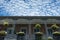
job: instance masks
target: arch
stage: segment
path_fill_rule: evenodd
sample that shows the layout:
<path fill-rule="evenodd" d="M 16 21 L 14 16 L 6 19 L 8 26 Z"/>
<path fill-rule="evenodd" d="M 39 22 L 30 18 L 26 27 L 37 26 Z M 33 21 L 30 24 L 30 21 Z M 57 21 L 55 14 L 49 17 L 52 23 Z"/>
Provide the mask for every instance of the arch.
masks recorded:
<path fill-rule="evenodd" d="M 41 23 L 41 24 L 45 22 L 41 19 L 33 19 L 32 18 L 31 23 L 36 24 L 37 23 Z"/>
<path fill-rule="evenodd" d="M 15 21 L 17 22 L 15 23 L 20 24 L 28 24 L 30 22 L 26 19 L 19 19 Z"/>
<path fill-rule="evenodd" d="M 51 23 L 51 24 L 55 23 L 59 23 L 57 19 L 47 19 L 47 23 Z"/>
<path fill-rule="evenodd" d="M 14 20 L 10 19 L 2 19 L 1 21 L 0 19 L 0 24 L 3 24 L 6 20 L 9 24 L 13 24 L 14 22 Z"/>

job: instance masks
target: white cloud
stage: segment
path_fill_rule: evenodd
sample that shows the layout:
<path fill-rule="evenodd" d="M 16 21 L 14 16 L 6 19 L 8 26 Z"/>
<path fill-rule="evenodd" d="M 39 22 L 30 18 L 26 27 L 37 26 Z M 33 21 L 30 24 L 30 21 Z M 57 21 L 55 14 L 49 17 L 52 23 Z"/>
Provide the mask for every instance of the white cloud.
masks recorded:
<path fill-rule="evenodd" d="M 52 2 L 52 0 L 44 0 L 42 1 L 42 0 L 31 0 L 29 3 L 27 3 L 21 0 L 12 0 L 8 4 L 7 2 L 4 2 L 4 0 L 3 1 L 2 0 L 0 0 L 1 1 L 0 4 L 3 4 L 2 6 L 4 6 L 5 7 L 6 12 L 8 12 L 8 14 L 10 14 L 11 16 L 21 16 L 22 14 L 23 16 L 27 16 L 28 15 L 28 16 L 54 16 L 54 15 L 59 15 L 60 11 L 59 10 L 60 8 L 59 7 L 60 7 L 60 5 L 58 5 L 56 6 L 57 3 L 59 4 L 58 0 L 57 2 L 54 3 L 51 3 Z M 57 7 L 57 6 L 59 6 Z M 47 12 L 48 11 L 48 12 Z"/>

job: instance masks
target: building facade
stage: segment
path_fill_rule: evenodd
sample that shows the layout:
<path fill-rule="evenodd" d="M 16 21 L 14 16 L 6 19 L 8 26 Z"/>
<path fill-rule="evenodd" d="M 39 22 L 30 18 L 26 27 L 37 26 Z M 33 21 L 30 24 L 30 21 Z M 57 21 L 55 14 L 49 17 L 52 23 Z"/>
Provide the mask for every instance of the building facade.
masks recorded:
<path fill-rule="evenodd" d="M 6 38 L 16 38 L 16 33 L 19 32 L 24 32 L 25 34 L 25 39 L 28 40 L 34 40 L 35 38 L 35 32 L 39 32 L 39 31 L 43 32 L 43 37 L 44 39 L 48 37 L 48 36 L 52 36 L 50 37 L 54 36 L 52 35 L 53 31 L 52 31 L 51 27 L 53 24 L 57 24 L 58 27 L 59 25 L 59 30 L 57 31 L 60 31 L 60 17 L 56 16 L 55 17 L 51 16 L 19 16 L 21 17 L 15 16 L 4 16 L 6 17 L 2 16 L 4 17 L 0 17 L 0 30 L 4 30 L 7 31 L 8 34 L 7 34 Z M 37 29 L 36 31 L 35 26 L 36 24 L 40 24 L 41 25 L 41 29 Z M 7 27 L 5 24 L 4 26 L 4 22 L 8 23 Z"/>

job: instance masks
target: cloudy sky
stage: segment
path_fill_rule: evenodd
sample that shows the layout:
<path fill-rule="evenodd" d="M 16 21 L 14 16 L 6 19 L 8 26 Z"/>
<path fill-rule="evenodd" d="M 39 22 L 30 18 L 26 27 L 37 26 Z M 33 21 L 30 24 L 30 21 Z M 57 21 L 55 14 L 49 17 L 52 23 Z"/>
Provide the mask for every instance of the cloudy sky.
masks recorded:
<path fill-rule="evenodd" d="M 60 16 L 60 0 L 0 0 L 0 16 Z"/>

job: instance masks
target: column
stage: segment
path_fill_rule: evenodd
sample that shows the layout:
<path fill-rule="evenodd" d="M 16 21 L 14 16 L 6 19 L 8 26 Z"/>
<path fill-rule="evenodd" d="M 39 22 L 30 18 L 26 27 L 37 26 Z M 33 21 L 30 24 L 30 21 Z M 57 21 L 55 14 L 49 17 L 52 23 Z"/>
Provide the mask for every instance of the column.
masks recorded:
<path fill-rule="evenodd" d="M 48 30 L 46 22 L 45 23 L 46 34 L 46 38 L 48 38 Z"/>
<path fill-rule="evenodd" d="M 29 40 L 31 40 L 31 22 L 29 22 Z"/>
<path fill-rule="evenodd" d="M 15 23 L 16 21 L 14 19 L 12 30 L 12 34 L 14 34 L 15 28 Z"/>

